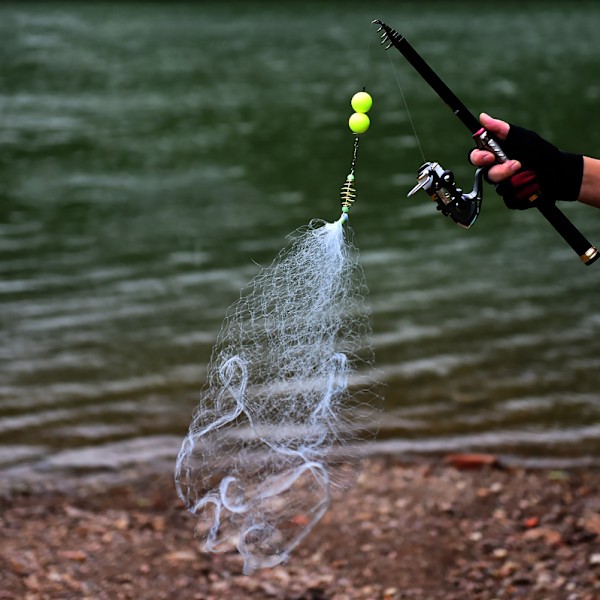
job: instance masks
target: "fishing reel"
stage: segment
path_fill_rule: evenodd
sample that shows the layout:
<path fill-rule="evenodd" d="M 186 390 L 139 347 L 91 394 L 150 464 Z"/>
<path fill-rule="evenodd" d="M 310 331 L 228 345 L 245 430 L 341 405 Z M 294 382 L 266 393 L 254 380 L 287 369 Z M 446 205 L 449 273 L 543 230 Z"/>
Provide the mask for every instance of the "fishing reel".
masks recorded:
<path fill-rule="evenodd" d="M 458 225 L 467 229 L 473 225 L 480 213 L 482 198 L 482 185 L 484 168 L 478 168 L 475 172 L 473 189 L 470 193 L 466 194 L 456 185 L 452 171 L 443 169 L 438 162 L 427 162 L 421 166 L 417 177 L 418 183 L 407 195 L 411 196 L 422 189 L 436 202 L 438 210 L 444 215 L 451 218 Z"/>

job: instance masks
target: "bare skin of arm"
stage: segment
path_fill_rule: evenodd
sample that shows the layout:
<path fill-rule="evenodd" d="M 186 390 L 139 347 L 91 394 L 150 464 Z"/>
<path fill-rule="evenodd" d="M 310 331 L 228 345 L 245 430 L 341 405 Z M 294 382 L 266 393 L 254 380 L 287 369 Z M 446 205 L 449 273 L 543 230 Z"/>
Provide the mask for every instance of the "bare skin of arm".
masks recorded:
<path fill-rule="evenodd" d="M 600 160 L 584 156 L 584 165 L 582 185 L 578 199 L 581 202 L 600 209 Z"/>
<path fill-rule="evenodd" d="M 584 156 L 583 178 L 578 201 L 600 209 L 600 159 Z M 508 162 L 492 166 L 488 173 L 488 178 L 492 181 L 497 183 L 509 177 L 521 168 L 520 161 L 510 160 Z M 506 138 L 510 127 L 508 123 L 491 117 L 484 112 L 480 116 L 480 123 L 495 137 L 501 141 Z M 472 163 L 476 166 L 486 166 L 494 163 L 494 157 L 490 152 L 479 150 L 473 150 L 470 157 Z"/>

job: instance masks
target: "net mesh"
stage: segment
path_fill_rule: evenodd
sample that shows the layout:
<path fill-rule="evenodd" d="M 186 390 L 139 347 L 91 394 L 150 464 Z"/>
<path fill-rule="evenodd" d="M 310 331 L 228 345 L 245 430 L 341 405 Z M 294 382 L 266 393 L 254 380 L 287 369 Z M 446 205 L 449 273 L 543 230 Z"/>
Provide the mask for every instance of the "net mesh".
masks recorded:
<path fill-rule="evenodd" d="M 197 531 L 207 551 L 221 552 L 236 547 L 243 557 L 245 573 L 285 561 L 327 510 L 331 497 L 350 483 L 354 465 L 347 455 L 349 442 L 364 434 L 366 424 L 360 390 L 364 388 L 368 370 L 361 367 L 372 363 L 369 315 L 365 305 L 366 285 L 356 250 L 341 220 L 331 224 L 317 220 L 291 234 L 291 243 L 242 290 L 239 300 L 230 307 L 216 342 L 209 366 L 207 383 L 178 456 L 175 475 L 178 492 L 188 509 L 199 516 Z"/>

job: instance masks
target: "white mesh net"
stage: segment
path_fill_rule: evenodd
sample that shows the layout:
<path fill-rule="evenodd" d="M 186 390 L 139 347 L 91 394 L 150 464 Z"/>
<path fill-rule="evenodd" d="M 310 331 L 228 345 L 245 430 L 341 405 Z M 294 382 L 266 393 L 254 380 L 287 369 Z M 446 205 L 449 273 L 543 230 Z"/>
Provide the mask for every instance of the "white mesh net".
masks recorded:
<path fill-rule="evenodd" d="M 177 460 L 175 476 L 178 493 L 191 512 L 199 515 L 197 531 L 207 551 L 225 551 L 236 547 L 243 557 L 245 573 L 283 562 L 323 515 L 334 492 L 349 484 L 352 462 L 341 451 L 365 431 L 360 393 L 366 374 L 358 366 L 371 364 L 370 323 L 364 300 L 366 287 L 357 254 L 341 221 L 333 223 L 315 221 L 291 235 L 293 241 L 243 289 L 239 300 L 229 308 L 209 364 L 208 381 Z"/>

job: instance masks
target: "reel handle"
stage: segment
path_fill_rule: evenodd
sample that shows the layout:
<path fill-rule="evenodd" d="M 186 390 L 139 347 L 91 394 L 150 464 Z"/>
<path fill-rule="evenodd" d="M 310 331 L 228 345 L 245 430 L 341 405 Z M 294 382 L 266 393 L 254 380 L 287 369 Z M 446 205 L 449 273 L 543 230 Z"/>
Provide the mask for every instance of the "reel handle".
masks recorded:
<path fill-rule="evenodd" d="M 589 266 L 599 258 L 600 254 L 597 248 L 592 245 L 585 237 L 554 203 L 541 195 L 535 201 L 534 205 L 559 234 L 576 253 L 585 265 Z M 494 154 L 497 163 L 505 163 L 508 159 L 506 155 L 498 144 L 485 128 L 482 128 L 473 135 L 478 148 L 489 151 Z"/>

